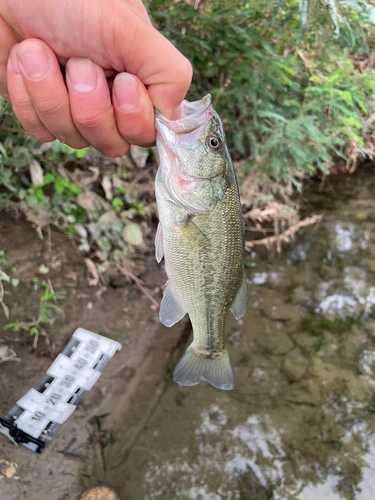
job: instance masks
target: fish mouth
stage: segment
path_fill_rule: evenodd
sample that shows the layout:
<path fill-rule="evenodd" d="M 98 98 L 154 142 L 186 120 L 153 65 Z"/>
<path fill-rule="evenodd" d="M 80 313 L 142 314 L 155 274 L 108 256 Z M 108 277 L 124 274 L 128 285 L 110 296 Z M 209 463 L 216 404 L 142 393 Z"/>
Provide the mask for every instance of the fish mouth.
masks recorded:
<path fill-rule="evenodd" d="M 206 124 L 213 117 L 213 109 L 211 103 L 211 95 L 207 93 L 201 100 L 192 102 L 185 100 L 173 111 L 171 119 L 166 118 L 160 111 L 155 110 L 155 125 L 157 132 L 161 134 L 164 137 L 168 136 L 168 131 L 172 132 L 175 134 L 185 134 L 196 130 Z"/>

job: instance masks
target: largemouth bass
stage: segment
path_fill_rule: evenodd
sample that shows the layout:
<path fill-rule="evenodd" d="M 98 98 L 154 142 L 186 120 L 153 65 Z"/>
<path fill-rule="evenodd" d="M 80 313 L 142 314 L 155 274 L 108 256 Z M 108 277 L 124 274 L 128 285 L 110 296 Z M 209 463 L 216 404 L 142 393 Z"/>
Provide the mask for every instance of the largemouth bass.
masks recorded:
<path fill-rule="evenodd" d="M 238 320 L 245 314 L 247 302 L 247 292 L 244 268 L 244 223 L 236 180 L 230 156 L 226 145 L 222 122 L 211 106 L 211 96 L 207 95 L 200 101 L 193 102 L 183 101 L 178 112 L 180 116 L 175 120 L 170 120 L 157 111 L 155 117 L 160 164 L 156 178 L 156 196 L 160 222 L 155 239 L 156 257 L 159 263 L 164 256 L 168 279 L 160 308 L 160 321 L 169 328 L 183 318 L 188 312 L 193 327 L 194 339 L 175 369 L 173 377 L 177 383 L 189 386 L 195 385 L 203 380 L 220 389 L 229 390 L 234 388 L 234 377 L 228 352 L 225 346 L 225 325 L 228 308 Z"/>

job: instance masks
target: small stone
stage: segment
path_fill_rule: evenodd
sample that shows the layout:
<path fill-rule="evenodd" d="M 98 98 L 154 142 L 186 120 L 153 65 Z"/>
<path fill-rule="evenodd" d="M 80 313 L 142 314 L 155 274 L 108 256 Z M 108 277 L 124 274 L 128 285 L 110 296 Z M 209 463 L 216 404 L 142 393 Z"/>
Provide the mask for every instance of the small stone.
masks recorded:
<path fill-rule="evenodd" d="M 81 495 L 79 500 L 119 500 L 119 498 L 112 489 L 110 489 L 106 487 L 98 486 L 99 487 L 92 488 L 88 490 L 87 490 Z"/>
<path fill-rule="evenodd" d="M 319 388 L 317 384 L 306 384 L 306 386 L 295 388 L 291 388 L 289 392 L 287 393 L 286 398 L 287 400 L 297 404 L 303 404 L 315 406 L 319 404 L 321 396 Z"/>
<path fill-rule="evenodd" d="M 323 340 L 324 338 L 322 345 L 317 353 L 317 357 L 324 358 L 331 358 L 336 352 L 339 346 L 339 345 L 335 336 L 331 333 L 327 331 L 323 331 Z"/>
<path fill-rule="evenodd" d="M 265 312 L 268 317 L 275 320 L 288 321 L 292 321 L 296 322 L 300 321 L 300 313 L 296 307 L 292 305 L 288 304 L 283 304 L 279 305 L 274 305 L 265 309 Z"/>
<path fill-rule="evenodd" d="M 295 343 L 300 347 L 309 351 L 310 352 L 316 344 L 316 338 L 306 333 L 298 333 L 292 336 Z"/>
<path fill-rule="evenodd" d="M 309 295 L 306 291 L 302 286 L 298 286 L 293 290 L 291 300 L 292 300 L 292 304 L 296 304 L 307 301 L 309 299 Z"/>
<path fill-rule="evenodd" d="M 314 357 L 311 366 L 309 369 L 309 373 L 314 377 L 316 377 L 323 381 L 323 383 L 334 378 L 335 378 L 337 369 L 335 366 L 320 359 L 316 357 Z"/>
<path fill-rule="evenodd" d="M 356 349 L 360 348 L 367 343 L 367 336 L 365 332 L 364 330 L 363 332 L 363 327 L 361 324 L 361 328 L 355 325 L 354 324 L 349 334 L 349 337 L 348 342 Z M 366 322 L 365 325 L 367 326 Z"/>
<path fill-rule="evenodd" d="M 49 273 L 50 269 L 50 268 L 46 266 L 43 264 L 39 266 L 38 271 L 40 273 L 45 275 Z"/>
<path fill-rule="evenodd" d="M 271 362 L 272 362 L 280 371 L 283 360 L 281 356 L 279 355 L 275 355 L 269 354 L 268 356 Z"/>
<path fill-rule="evenodd" d="M 299 348 L 295 348 L 289 352 L 284 359 L 282 364 L 281 369 L 289 378 L 296 381 L 301 379 L 305 373 L 308 365 L 308 361 L 302 354 Z"/>
<path fill-rule="evenodd" d="M 325 278 L 331 279 L 335 279 L 340 275 L 340 271 L 336 269 L 325 264 L 321 264 L 319 271 L 322 277 Z"/>
<path fill-rule="evenodd" d="M 317 284 L 313 292 L 313 298 L 318 302 L 320 302 L 324 300 L 327 296 L 329 291 L 334 284 L 334 280 L 329 280 L 331 281 L 324 281 Z"/>
<path fill-rule="evenodd" d="M 275 355 L 281 355 L 286 353 L 292 349 L 294 345 L 286 333 L 280 329 L 276 328 L 272 328 L 268 325 L 264 332 L 257 340 L 263 349 L 267 350 L 266 351 Z"/>

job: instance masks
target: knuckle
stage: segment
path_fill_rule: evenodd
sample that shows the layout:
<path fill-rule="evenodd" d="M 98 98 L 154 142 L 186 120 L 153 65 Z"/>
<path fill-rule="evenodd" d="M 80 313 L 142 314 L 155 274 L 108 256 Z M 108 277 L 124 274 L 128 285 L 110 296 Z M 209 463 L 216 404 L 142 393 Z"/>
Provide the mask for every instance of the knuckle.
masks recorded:
<path fill-rule="evenodd" d="M 76 124 L 84 129 L 89 130 L 94 130 L 99 128 L 103 126 L 104 116 L 101 114 L 92 115 L 84 114 L 75 114 L 74 116 L 74 120 Z"/>
<path fill-rule="evenodd" d="M 50 142 L 54 140 L 55 140 L 55 138 L 48 130 L 39 128 L 35 131 L 32 127 L 28 127 L 28 129 L 25 128 L 28 132 L 31 135 L 37 140 L 40 142 Z"/>
<path fill-rule="evenodd" d="M 188 86 L 190 85 L 193 75 L 193 69 L 191 64 L 189 60 L 184 57 L 181 61 L 181 64 L 179 74 L 180 79 Z"/>
<path fill-rule="evenodd" d="M 122 137 L 126 140 L 130 140 L 130 142 L 138 141 L 145 137 L 145 136 L 149 137 L 149 133 L 148 126 L 145 130 L 145 127 L 141 125 L 134 123 L 134 126 L 132 122 L 132 128 L 127 128 L 124 130 L 120 130 L 120 133 Z"/>
<path fill-rule="evenodd" d="M 13 110 L 18 117 L 18 114 L 22 115 L 27 114 L 35 114 L 35 110 L 28 95 L 24 95 L 22 96 L 13 96 L 12 98 L 12 102 Z"/>
<path fill-rule="evenodd" d="M 109 147 L 102 148 L 101 152 L 106 156 L 110 158 L 116 158 L 123 155 L 127 153 L 129 149 L 129 145 L 124 145 Z"/>
<path fill-rule="evenodd" d="M 54 120 L 58 120 L 60 117 L 66 113 L 66 103 L 63 101 L 55 99 L 39 99 L 34 101 L 34 105 L 35 109 L 44 116 L 48 117 L 52 117 Z"/>
<path fill-rule="evenodd" d="M 66 144 L 70 147 L 76 149 L 81 149 L 85 148 L 89 146 L 89 143 L 78 134 L 77 136 L 73 137 L 69 137 L 68 139 L 64 136 L 60 134 L 56 134 L 58 139 Z"/>
<path fill-rule="evenodd" d="M 134 127 L 133 129 L 122 132 L 120 132 L 123 139 L 132 144 L 134 144 L 142 147 L 146 144 L 153 143 L 155 142 L 155 132 L 147 125 L 142 128 L 140 127 Z"/>
<path fill-rule="evenodd" d="M 0 82 L 0 94 L 3 98 L 9 102 L 10 102 L 10 96 L 8 90 L 8 86 L 7 88 L 6 82 Z"/>

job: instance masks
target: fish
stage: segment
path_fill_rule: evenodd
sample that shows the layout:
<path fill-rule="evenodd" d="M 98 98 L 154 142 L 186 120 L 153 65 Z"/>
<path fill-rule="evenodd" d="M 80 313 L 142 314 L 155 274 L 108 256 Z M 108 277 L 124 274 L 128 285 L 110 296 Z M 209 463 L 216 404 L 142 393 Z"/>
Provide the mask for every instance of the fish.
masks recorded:
<path fill-rule="evenodd" d="M 221 120 L 213 108 L 210 93 L 198 101 L 189 102 L 185 99 L 174 113 L 174 119 L 168 119 L 158 111 L 155 112 L 156 142 L 160 162 L 155 181 L 155 189 L 159 220 L 155 241 L 155 255 L 158 262 L 164 257 L 166 274 L 168 278 L 160 306 L 159 316 L 161 323 L 170 328 L 188 313 L 193 329 L 193 341 L 175 368 L 172 379 L 179 384 L 192 387 L 203 380 L 220 390 L 234 390 L 235 382 L 229 354 L 225 344 L 225 326 L 228 309 L 238 321 L 246 313 L 247 299 L 247 288 L 244 267 L 244 222 L 237 183 Z"/>

